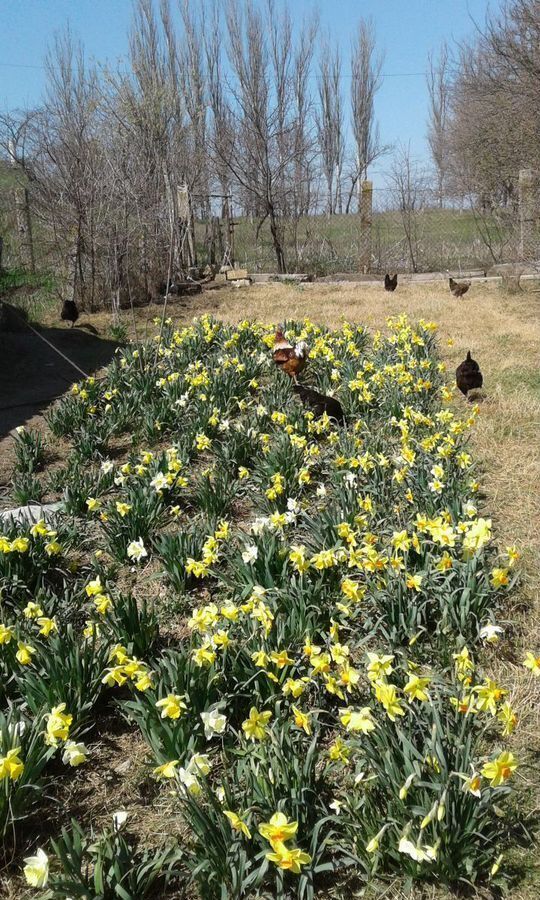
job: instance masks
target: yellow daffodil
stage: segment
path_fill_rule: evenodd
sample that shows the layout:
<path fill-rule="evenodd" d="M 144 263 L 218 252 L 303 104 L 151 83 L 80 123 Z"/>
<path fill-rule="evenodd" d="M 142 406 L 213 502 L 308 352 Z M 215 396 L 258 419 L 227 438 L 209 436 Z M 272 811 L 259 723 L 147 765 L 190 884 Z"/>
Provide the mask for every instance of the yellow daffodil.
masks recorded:
<path fill-rule="evenodd" d="M 32 655 L 37 651 L 31 646 L 21 641 L 18 641 L 18 649 L 16 655 L 16 659 L 23 665 L 29 665 L 32 661 Z"/>
<path fill-rule="evenodd" d="M 376 728 L 376 723 L 373 717 L 371 709 L 368 706 L 357 710 L 350 708 L 345 709 L 340 712 L 340 720 L 348 732 L 358 732 L 366 734 L 372 731 Z"/>
<path fill-rule="evenodd" d="M 489 780 L 491 787 L 497 787 L 509 779 L 517 767 L 517 762 L 511 752 L 504 751 L 495 759 L 485 764 L 481 771 L 482 776 Z"/>
<path fill-rule="evenodd" d="M 242 722 L 242 728 L 247 738 L 253 741 L 262 740 L 267 736 L 267 726 L 273 714 L 269 711 L 259 712 L 256 707 L 251 707 L 249 718 Z"/>
<path fill-rule="evenodd" d="M 184 700 L 184 695 L 168 694 L 166 697 L 156 702 L 156 707 L 161 710 L 161 718 L 169 718 L 174 720 L 179 719 L 185 710 L 187 710 L 187 706 Z"/>
<path fill-rule="evenodd" d="M 537 677 L 540 677 L 540 656 L 536 657 L 531 651 L 527 652 L 523 663 L 524 667 L 528 668 L 531 672 L 531 673 Z"/>
<path fill-rule="evenodd" d="M 278 867 L 294 874 L 300 874 L 302 866 L 307 865 L 311 862 L 311 857 L 306 853 L 297 848 L 289 849 L 284 843 L 273 843 L 273 852 L 266 854 L 266 858 L 270 861 L 275 863 Z"/>
<path fill-rule="evenodd" d="M 273 846 L 290 840 L 296 835 L 298 827 L 298 821 L 293 821 L 289 822 L 288 818 L 281 812 L 276 812 L 270 819 L 268 823 L 262 823 L 258 829 L 261 836 Z"/>
<path fill-rule="evenodd" d="M 233 830 L 237 831 L 241 833 L 249 840 L 252 836 L 250 831 L 247 825 L 239 815 L 229 810 L 224 809 L 223 812 L 229 821 Z"/>
<path fill-rule="evenodd" d="M 46 723 L 45 742 L 49 745 L 56 746 L 59 741 L 65 741 L 68 739 L 69 729 L 73 720 L 73 716 L 65 712 L 66 706 L 65 702 L 53 707 L 50 713 L 46 714 Z"/>
<path fill-rule="evenodd" d="M 177 773 L 176 770 L 179 764 L 179 760 L 171 760 L 153 769 L 153 773 L 157 778 L 161 778 L 170 779 L 175 777 Z"/>
<path fill-rule="evenodd" d="M 415 674 L 411 674 L 408 681 L 404 686 L 403 691 L 407 696 L 410 701 L 415 700 L 425 701 L 429 700 L 429 695 L 425 689 L 430 683 L 431 679 L 428 677 L 420 677 Z"/>
<path fill-rule="evenodd" d="M 305 713 L 298 708 L 292 704 L 291 709 L 293 713 L 295 725 L 300 729 L 302 729 L 307 735 L 311 735 L 312 731 L 311 730 L 310 717 L 309 713 Z"/>
<path fill-rule="evenodd" d="M 6 755 L 0 758 L 0 781 L 7 779 L 14 781 L 16 781 L 24 771 L 24 762 L 20 759 L 21 747 L 18 747 L 8 750 Z"/>

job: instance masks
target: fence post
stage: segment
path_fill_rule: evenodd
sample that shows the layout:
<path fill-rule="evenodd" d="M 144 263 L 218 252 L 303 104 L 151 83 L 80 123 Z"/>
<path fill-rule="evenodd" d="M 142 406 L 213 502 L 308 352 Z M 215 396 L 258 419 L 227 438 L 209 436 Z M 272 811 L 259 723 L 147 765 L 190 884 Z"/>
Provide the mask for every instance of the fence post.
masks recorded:
<path fill-rule="evenodd" d="M 373 186 L 372 182 L 368 180 L 364 180 L 361 185 L 360 212 L 360 254 L 359 259 L 360 271 L 365 274 L 369 272 L 371 267 L 372 243 L 372 215 L 373 193 Z"/>
<path fill-rule="evenodd" d="M 185 183 L 177 186 L 177 209 L 179 233 L 179 240 L 181 252 L 181 256 L 180 263 L 187 269 L 196 265 L 195 241 L 194 228 L 194 220 L 188 186 Z"/>
<path fill-rule="evenodd" d="M 520 226 L 519 257 L 523 260 L 532 259 L 536 257 L 536 244 L 534 232 L 535 228 L 536 208 L 536 183 L 535 174 L 531 168 L 528 168 L 519 170 L 519 204 Z"/>

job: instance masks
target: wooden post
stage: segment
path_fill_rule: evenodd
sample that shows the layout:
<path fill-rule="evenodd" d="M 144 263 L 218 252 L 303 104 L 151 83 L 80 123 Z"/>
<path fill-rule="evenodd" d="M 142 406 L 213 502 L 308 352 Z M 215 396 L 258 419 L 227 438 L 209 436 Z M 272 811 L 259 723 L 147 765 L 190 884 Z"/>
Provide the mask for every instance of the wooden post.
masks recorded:
<path fill-rule="evenodd" d="M 229 195 L 225 195 L 223 202 L 223 217 L 225 221 L 226 247 L 228 254 L 228 262 L 231 266 L 235 267 L 235 243 L 234 226 L 235 224 L 232 217 L 232 197 Z"/>
<path fill-rule="evenodd" d="M 520 230 L 519 253 L 520 259 L 527 260 L 536 258 L 536 254 L 537 247 L 534 232 L 536 213 L 536 207 L 535 198 L 536 191 L 535 174 L 531 168 L 521 169 L 519 173 L 519 198 Z"/>
<path fill-rule="evenodd" d="M 195 265 L 194 221 L 191 206 L 189 195 L 188 187 L 185 183 L 177 187 L 177 208 L 179 231 L 179 237 L 182 248 L 182 261 L 185 271 Z"/>
<path fill-rule="evenodd" d="M 368 180 L 364 180 L 361 185 L 360 210 L 360 222 L 359 261 L 360 271 L 365 274 L 369 272 L 371 267 L 372 245 L 372 215 L 373 193 L 373 186 L 372 182 Z"/>

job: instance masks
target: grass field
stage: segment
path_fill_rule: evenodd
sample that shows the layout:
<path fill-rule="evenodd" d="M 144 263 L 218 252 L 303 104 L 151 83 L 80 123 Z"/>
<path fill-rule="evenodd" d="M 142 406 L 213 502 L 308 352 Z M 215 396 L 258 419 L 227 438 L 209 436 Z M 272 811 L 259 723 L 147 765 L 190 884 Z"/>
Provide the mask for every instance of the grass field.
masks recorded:
<path fill-rule="evenodd" d="M 538 705 L 540 681 L 521 665 L 526 650 L 540 654 L 540 529 L 540 386 L 538 375 L 540 336 L 537 294 L 508 295 L 491 286 L 473 286 L 463 301 L 455 301 L 441 285 L 403 286 L 394 294 L 358 285 L 272 285 L 212 292 L 190 302 L 177 318 L 174 304 L 168 310 L 180 327 L 205 312 L 231 325 L 248 318 L 266 322 L 307 319 L 337 329 L 344 320 L 364 326 L 371 332 L 386 330 L 387 317 L 407 313 L 412 323 L 422 319 L 436 322 L 439 353 L 451 373 L 469 348 L 480 363 L 484 376 L 484 395 L 470 439 L 470 453 L 480 466 L 475 474 L 481 484 L 478 514 L 492 518 L 495 541 L 500 548 L 516 543 L 522 554 L 521 583 L 504 601 L 496 619 L 505 632 L 498 645 L 486 645 L 479 655 L 481 668 L 509 690 L 508 698 L 519 716 L 519 727 L 503 744 L 520 760 L 516 776 L 517 797 L 513 805 L 535 836 L 539 789 L 537 762 L 540 749 Z M 142 786 L 149 780 L 145 763 L 149 749 L 137 730 L 121 727 L 116 713 L 106 705 L 103 724 L 87 737 L 92 760 L 55 785 L 53 802 L 61 804 L 63 824 L 70 813 L 105 829 L 115 808 L 128 810 L 130 826 L 143 844 L 161 836 L 186 832 L 168 792 Z M 515 900 L 534 900 L 540 889 L 537 854 L 532 843 L 518 827 L 509 838 L 505 865 L 511 879 L 510 896 Z M 152 563 L 142 578 L 124 565 L 116 569 L 123 592 L 132 591 L 138 596 L 164 597 Z M 159 622 L 169 647 L 185 637 L 185 608 L 171 606 Z M 49 469 L 62 468 L 72 436 L 49 437 Z M 11 900 L 34 895 L 22 885 L 15 866 L 4 872 L 4 895 Z M 397 876 L 389 881 L 375 881 L 366 896 L 404 897 L 402 880 Z M 118 466 L 132 450 L 150 445 L 152 440 L 133 449 L 127 439 L 114 439 L 108 449 Z M 327 885 L 316 896 L 342 898 L 361 896 L 353 882 L 349 886 Z M 78 556 L 83 585 L 97 565 L 82 547 L 69 553 L 72 561 Z M 138 338 L 151 333 L 155 308 L 135 311 Z M 427 883 L 413 891 L 418 898 L 450 896 L 447 891 Z M 364 435 L 368 449 L 388 423 L 375 419 Z M 105 313 L 84 318 L 105 336 L 111 324 Z M 306 370 L 305 380 L 327 377 L 323 362 L 317 360 Z M 457 394 L 450 407 L 458 415 L 468 417 L 472 408 Z M 14 458 L 12 438 L 3 443 L 5 478 Z M 277 387 L 265 393 L 265 402 L 278 408 L 283 399 Z M 470 893 L 480 898 L 497 897 L 497 889 L 486 886 Z M 100 546 L 91 530 L 86 538 L 89 548 Z M 125 314 L 126 329 L 133 329 L 131 314 Z M 155 448 L 165 446 L 156 433 Z M 56 321 L 52 310 L 48 322 Z M 169 892 L 166 897 L 185 896 Z M 137 379 L 137 365 L 131 375 Z M 269 898 L 279 894 L 260 894 Z"/>

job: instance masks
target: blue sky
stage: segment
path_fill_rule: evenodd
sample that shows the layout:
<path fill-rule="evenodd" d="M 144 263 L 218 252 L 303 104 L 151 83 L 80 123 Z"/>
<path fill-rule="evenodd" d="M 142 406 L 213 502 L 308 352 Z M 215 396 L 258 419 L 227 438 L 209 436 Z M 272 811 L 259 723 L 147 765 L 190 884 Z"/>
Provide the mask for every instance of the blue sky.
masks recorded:
<path fill-rule="evenodd" d="M 377 112 L 383 143 L 410 142 L 414 154 L 420 161 L 427 158 L 426 132 L 427 96 L 424 74 L 429 50 L 437 50 L 443 40 L 458 41 L 474 34 L 474 21 L 482 23 L 488 7 L 497 8 L 500 0 L 439 0 L 318 0 L 289 0 L 289 6 L 295 20 L 318 6 L 322 30 L 330 29 L 339 42 L 346 58 L 352 35 L 359 17 L 372 17 L 380 47 L 385 53 L 384 78 L 377 100 Z M 0 43 L 0 109 L 34 106 L 39 103 L 44 77 L 42 62 L 48 44 L 56 31 L 69 22 L 74 33 L 82 38 L 88 55 L 101 62 L 121 60 L 127 49 L 127 33 L 131 12 L 131 0 L 0 0 L 0 20 L 2 24 L 2 39 Z M 343 86 L 345 96 L 348 91 L 347 75 L 344 71 Z M 383 159 L 378 165 L 380 170 L 386 165 Z"/>

